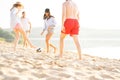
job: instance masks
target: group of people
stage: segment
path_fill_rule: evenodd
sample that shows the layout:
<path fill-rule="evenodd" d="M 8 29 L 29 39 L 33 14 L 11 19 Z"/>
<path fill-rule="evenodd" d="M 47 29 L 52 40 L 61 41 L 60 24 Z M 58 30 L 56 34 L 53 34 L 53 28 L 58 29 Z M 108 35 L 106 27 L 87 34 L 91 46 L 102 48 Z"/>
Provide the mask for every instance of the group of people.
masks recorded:
<path fill-rule="evenodd" d="M 20 36 L 20 34 L 22 34 L 24 41 L 24 45 L 28 45 L 32 48 L 36 48 L 35 47 L 30 41 L 28 38 L 27 33 L 30 32 L 30 29 L 25 29 L 30 26 L 31 28 L 31 24 L 27 18 L 26 19 L 25 12 L 22 12 L 22 16 L 20 18 L 19 15 L 24 7 L 20 2 L 15 2 L 17 3 L 13 4 L 12 8 L 10 10 L 11 26 L 11 27 L 13 30 L 15 34 L 14 49 L 14 51 L 16 51 L 16 47 L 18 43 Z"/>
<path fill-rule="evenodd" d="M 80 60 L 81 58 L 81 51 L 80 44 L 78 39 L 79 29 L 80 28 L 79 23 L 79 11 L 76 4 L 71 0 L 67 0 L 63 3 L 62 14 L 62 25 L 60 39 L 60 58 L 64 57 L 63 56 L 64 40 L 66 36 L 66 35 L 70 34 L 70 35 L 73 39 L 75 43 L 78 53 L 79 57 Z M 22 17 L 19 17 L 19 13 L 21 13 L 21 12 L 24 7 L 20 2 L 16 2 L 10 10 L 11 14 L 11 26 L 15 34 L 14 51 L 16 50 L 16 47 L 18 43 L 20 35 L 21 33 L 23 36 L 24 42 L 24 46 L 28 45 L 32 48 L 36 48 L 35 47 L 30 41 L 27 35 L 28 34 L 30 33 L 31 29 L 31 22 L 26 17 L 25 11 L 22 12 Z M 46 41 L 47 53 L 49 53 L 49 49 L 51 46 L 54 50 L 54 53 L 56 53 L 56 49 L 57 49 L 54 45 L 50 43 L 50 40 L 54 32 L 54 29 L 56 25 L 55 17 L 51 15 L 50 10 L 48 7 L 46 10 L 45 8 L 45 12 L 43 17 L 44 23 L 44 28 L 42 32 L 41 33 L 42 36 L 46 30 L 47 32 L 46 37 Z"/>

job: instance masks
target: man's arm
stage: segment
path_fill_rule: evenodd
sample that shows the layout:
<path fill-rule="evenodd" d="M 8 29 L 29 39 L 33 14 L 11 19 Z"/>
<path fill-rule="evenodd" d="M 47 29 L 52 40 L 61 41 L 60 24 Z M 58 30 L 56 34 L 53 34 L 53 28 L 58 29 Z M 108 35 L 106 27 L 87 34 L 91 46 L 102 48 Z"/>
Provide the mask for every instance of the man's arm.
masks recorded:
<path fill-rule="evenodd" d="M 64 30 L 64 24 L 66 17 L 66 8 L 65 4 L 63 4 L 62 9 L 62 30 Z"/>
<path fill-rule="evenodd" d="M 80 19 L 80 15 L 79 10 L 77 16 L 79 22 Z"/>

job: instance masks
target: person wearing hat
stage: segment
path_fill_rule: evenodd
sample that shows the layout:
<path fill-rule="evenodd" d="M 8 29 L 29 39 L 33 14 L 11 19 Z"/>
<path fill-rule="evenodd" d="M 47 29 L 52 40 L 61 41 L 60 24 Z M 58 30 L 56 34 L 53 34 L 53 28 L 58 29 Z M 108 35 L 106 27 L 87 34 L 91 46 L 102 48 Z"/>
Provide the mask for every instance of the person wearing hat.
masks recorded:
<path fill-rule="evenodd" d="M 35 48 L 30 41 L 27 36 L 22 26 L 21 21 L 19 15 L 19 14 L 23 8 L 23 5 L 19 2 L 20 3 L 15 3 L 11 9 L 10 12 L 10 20 L 11 18 L 10 23 L 11 23 L 11 27 L 13 30 L 15 34 L 15 38 L 14 47 L 14 51 L 16 51 L 16 47 L 18 43 L 20 35 L 21 33 L 23 36 L 24 41 L 25 41 L 29 44 L 31 48 Z"/>
<path fill-rule="evenodd" d="M 52 43 L 51 45 L 50 40 L 54 32 L 54 27 L 55 29 L 56 23 L 55 18 L 51 15 L 50 11 L 51 10 L 47 8 L 46 10 L 45 8 L 45 13 L 43 17 L 44 21 L 44 28 L 41 34 L 42 36 L 46 30 L 47 32 L 46 37 L 46 41 L 47 53 L 49 53 L 49 49 L 51 46 L 54 50 L 54 53 L 56 53 L 56 48 Z"/>
<path fill-rule="evenodd" d="M 21 4 L 21 2 L 15 2 L 17 3 L 13 4 L 12 9 L 11 7 L 10 11 L 14 8 L 16 4 Z M 25 8 L 23 6 L 20 7 Z"/>

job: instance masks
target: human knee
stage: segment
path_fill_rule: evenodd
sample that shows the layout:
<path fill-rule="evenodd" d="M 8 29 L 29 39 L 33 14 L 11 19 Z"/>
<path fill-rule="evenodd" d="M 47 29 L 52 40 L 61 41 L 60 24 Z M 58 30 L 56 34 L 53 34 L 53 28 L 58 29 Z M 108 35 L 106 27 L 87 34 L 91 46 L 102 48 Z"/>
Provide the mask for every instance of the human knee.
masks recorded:
<path fill-rule="evenodd" d="M 74 40 L 78 40 L 78 36 L 74 35 L 72 36 Z"/>
<path fill-rule="evenodd" d="M 60 40 L 64 40 L 65 36 L 61 35 L 60 38 Z"/>
<path fill-rule="evenodd" d="M 46 39 L 47 44 L 49 41 L 49 39 Z"/>

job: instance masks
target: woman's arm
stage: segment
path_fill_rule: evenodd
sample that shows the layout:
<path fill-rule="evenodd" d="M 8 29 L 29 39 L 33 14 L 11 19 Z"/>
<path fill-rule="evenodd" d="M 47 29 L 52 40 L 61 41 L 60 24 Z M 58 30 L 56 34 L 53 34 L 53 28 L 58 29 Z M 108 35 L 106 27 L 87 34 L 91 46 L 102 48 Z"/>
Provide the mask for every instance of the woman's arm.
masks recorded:
<path fill-rule="evenodd" d="M 47 29 L 46 21 L 44 21 L 44 26 L 43 31 L 46 31 Z"/>
<path fill-rule="evenodd" d="M 44 20 L 44 27 L 42 32 L 41 34 L 42 36 L 47 29 L 46 22 Z"/>
<path fill-rule="evenodd" d="M 62 9 L 62 27 L 61 31 L 65 32 L 63 31 L 65 31 L 64 24 L 66 17 L 66 7 L 64 3 L 63 2 Z"/>

